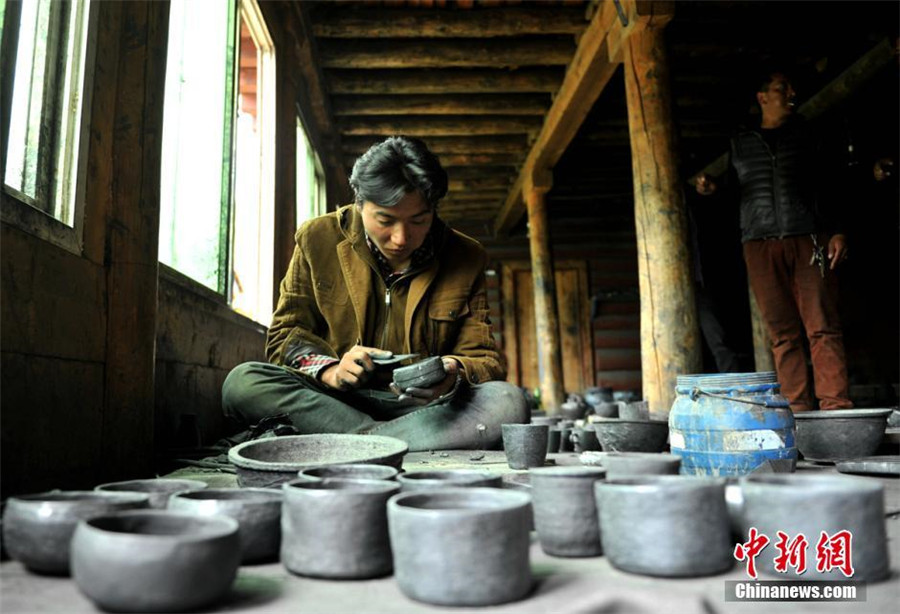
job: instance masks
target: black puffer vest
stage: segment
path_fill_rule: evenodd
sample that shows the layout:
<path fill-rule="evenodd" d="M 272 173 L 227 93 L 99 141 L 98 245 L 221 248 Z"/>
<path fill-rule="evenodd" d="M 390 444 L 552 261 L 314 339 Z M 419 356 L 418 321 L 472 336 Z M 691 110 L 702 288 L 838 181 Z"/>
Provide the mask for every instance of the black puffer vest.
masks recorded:
<path fill-rule="evenodd" d="M 741 194 L 740 220 L 742 241 L 814 233 L 822 230 L 817 214 L 815 198 L 815 178 L 812 173 L 816 154 L 814 144 L 805 126 L 795 119 L 779 129 L 780 133 L 775 151 L 772 151 L 758 130 L 738 133 L 731 141 L 731 160 L 736 171 Z"/>

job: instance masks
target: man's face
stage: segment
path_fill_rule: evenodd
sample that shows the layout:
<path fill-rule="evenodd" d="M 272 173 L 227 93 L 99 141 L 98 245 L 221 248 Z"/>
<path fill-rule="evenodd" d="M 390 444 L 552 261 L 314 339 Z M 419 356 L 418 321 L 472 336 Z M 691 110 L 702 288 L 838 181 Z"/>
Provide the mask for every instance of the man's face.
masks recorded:
<path fill-rule="evenodd" d="M 764 119 L 777 123 L 783 121 L 794 112 L 796 94 L 790 82 L 785 75 L 778 73 L 772 75 L 772 79 L 766 92 L 757 92 L 757 98 L 761 108 Z"/>
<path fill-rule="evenodd" d="M 397 271 L 408 266 L 412 253 L 422 245 L 431 227 L 433 219 L 433 211 L 418 192 L 409 192 L 393 207 L 383 207 L 369 201 L 365 202 L 360 210 L 365 230 L 371 240 Z"/>

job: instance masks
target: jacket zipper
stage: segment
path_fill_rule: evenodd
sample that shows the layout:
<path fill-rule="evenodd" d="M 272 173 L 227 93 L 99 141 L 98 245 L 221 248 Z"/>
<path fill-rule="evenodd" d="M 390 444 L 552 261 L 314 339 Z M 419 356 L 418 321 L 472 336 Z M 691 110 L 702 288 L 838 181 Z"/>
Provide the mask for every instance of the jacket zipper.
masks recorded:
<path fill-rule="evenodd" d="M 773 206 L 779 238 L 784 236 L 780 214 L 778 187 L 778 175 L 777 177 L 778 166 L 777 157 L 761 134 L 756 133 L 771 158 L 772 170 Z"/>

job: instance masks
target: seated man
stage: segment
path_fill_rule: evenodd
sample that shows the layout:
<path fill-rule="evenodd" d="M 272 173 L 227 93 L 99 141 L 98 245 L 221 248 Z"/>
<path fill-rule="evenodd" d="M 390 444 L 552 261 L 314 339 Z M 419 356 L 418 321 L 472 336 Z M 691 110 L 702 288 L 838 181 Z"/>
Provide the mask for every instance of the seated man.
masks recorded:
<path fill-rule="evenodd" d="M 280 289 L 280 296 L 268 334 L 266 350 L 269 363 L 251 362 L 237 366 L 223 384 L 224 413 L 247 426 L 272 416 L 285 415 L 300 433 L 367 433 L 396 437 L 407 442 L 412 451 L 493 446 L 501 440 L 501 423 L 528 421 L 526 400 L 518 388 L 501 380 L 506 376 L 492 339 L 485 286 L 486 251 L 476 241 L 448 227 L 436 215 L 437 205 L 447 190 L 447 175 L 437 159 L 419 139 L 392 137 L 370 148 L 355 163 L 350 180 L 356 203 L 305 223 L 296 233 L 296 248 Z M 392 382 L 392 369 L 373 362 L 408 353 L 419 354 L 413 361 L 441 355 L 446 376 L 432 387 L 399 389 Z"/>

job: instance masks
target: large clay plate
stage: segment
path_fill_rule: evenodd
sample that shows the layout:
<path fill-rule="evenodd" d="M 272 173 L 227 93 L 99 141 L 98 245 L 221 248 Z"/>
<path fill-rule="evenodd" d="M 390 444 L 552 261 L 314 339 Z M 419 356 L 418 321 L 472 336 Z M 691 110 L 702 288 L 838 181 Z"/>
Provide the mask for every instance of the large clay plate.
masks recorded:
<path fill-rule="evenodd" d="M 843 473 L 871 475 L 876 475 L 900 477 L 900 457 L 896 456 L 874 456 L 840 461 L 836 463 L 836 470 Z"/>
<path fill-rule="evenodd" d="M 409 449 L 404 441 L 390 437 L 371 435 L 333 434 L 315 434 L 277 437 L 248 441 L 231 448 L 228 454 L 229 461 L 236 467 L 240 485 L 244 487 L 271 487 L 296 478 L 301 469 L 321 465 L 366 463 L 386 465 L 401 469 L 403 457 Z"/>

